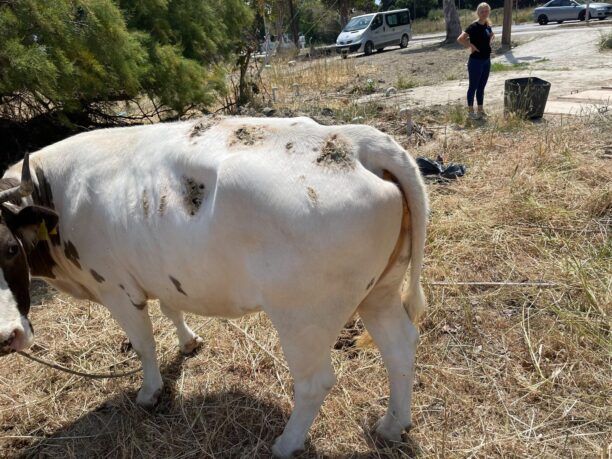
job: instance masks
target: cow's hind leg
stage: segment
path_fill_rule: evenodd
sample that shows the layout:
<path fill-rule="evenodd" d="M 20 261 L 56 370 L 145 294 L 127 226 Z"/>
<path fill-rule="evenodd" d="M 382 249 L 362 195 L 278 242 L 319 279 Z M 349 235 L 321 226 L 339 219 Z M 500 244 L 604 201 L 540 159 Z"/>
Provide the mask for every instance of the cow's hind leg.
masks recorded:
<path fill-rule="evenodd" d="M 400 442 L 403 431 L 411 425 L 411 404 L 415 353 L 419 337 L 418 332 L 402 305 L 398 286 L 376 287 L 359 307 L 358 311 L 366 327 L 380 350 L 382 358 L 388 373 L 390 392 L 389 402 L 386 414 L 379 420 L 376 430 L 379 435 L 388 440 Z"/>
<path fill-rule="evenodd" d="M 163 387 L 163 383 L 157 361 L 154 337 L 152 327 L 146 303 L 135 307 L 124 295 L 108 295 L 103 298 L 103 302 L 126 333 L 135 351 L 141 360 L 143 371 L 143 383 L 136 400 L 138 404 L 146 408 L 152 407 L 156 404 Z"/>
<path fill-rule="evenodd" d="M 289 457 L 303 448 L 309 429 L 318 413 L 325 398 L 335 383 L 336 379 L 331 363 L 331 348 L 342 326 L 351 315 L 352 310 L 340 311 L 331 305 L 327 308 L 312 308 L 309 314 L 299 314 L 299 317 L 277 316 L 269 312 L 271 318 L 278 331 L 283 351 L 294 381 L 294 407 L 289 420 L 281 436 L 276 439 L 272 450 L 275 457 Z"/>
<path fill-rule="evenodd" d="M 175 326 L 180 349 L 183 354 L 187 355 L 193 353 L 196 349 L 200 347 L 203 342 L 202 338 L 195 334 L 185 322 L 183 311 L 178 311 L 167 306 L 163 303 L 160 303 L 160 307 L 163 314 L 171 320 Z"/>

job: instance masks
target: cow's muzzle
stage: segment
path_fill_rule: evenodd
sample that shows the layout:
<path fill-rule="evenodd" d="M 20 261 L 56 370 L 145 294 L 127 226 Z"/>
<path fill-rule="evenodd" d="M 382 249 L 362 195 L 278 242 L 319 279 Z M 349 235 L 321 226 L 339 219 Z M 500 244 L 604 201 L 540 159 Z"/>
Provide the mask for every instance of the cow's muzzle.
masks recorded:
<path fill-rule="evenodd" d="M 6 355 L 14 351 L 22 351 L 27 349 L 32 345 L 34 337 L 33 336 L 33 330 L 29 321 L 26 317 L 22 316 L 19 323 L 17 323 L 5 330 L 4 333 L 0 333 L 0 356 Z"/>

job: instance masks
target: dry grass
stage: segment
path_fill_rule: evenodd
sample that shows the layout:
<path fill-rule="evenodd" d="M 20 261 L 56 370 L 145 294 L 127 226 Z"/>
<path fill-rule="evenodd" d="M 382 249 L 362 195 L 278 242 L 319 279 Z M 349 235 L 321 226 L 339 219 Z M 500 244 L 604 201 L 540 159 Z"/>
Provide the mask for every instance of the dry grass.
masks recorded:
<path fill-rule="evenodd" d="M 372 425 L 385 410 L 388 394 L 386 374 L 377 351 L 353 349 L 346 334 L 332 354 L 338 379 L 311 431 L 311 440 L 303 457 L 493 457 L 605 457 L 612 441 L 610 399 L 610 310 L 612 303 L 612 189 L 610 185 L 612 137 L 610 116 L 594 115 L 588 119 L 553 120 L 537 124 L 498 117 L 476 128 L 450 110 L 415 114 L 417 123 L 442 125 L 431 142 L 415 148 L 403 134 L 395 114 L 347 101 L 348 106 L 369 114 L 365 121 L 394 134 L 414 155 L 443 153 L 447 160 L 468 164 L 468 175 L 450 184 L 430 182 L 431 212 L 424 279 L 430 307 L 422 326 L 422 339 L 418 352 L 413 407 L 414 427 L 405 442 L 391 447 L 378 447 L 370 435 Z M 197 355 L 185 359 L 179 355 L 172 326 L 154 304 L 150 305 L 166 389 L 159 407 L 148 413 L 133 404 L 140 376 L 114 380 L 90 381 L 51 370 L 13 354 L 2 359 L 0 378 L 0 449 L 2 457 L 268 457 L 274 437 L 280 434 L 291 408 L 291 382 L 276 335 L 265 315 L 254 315 L 235 322 L 189 316 L 189 321 L 207 343 Z M 36 354 L 74 368 L 91 371 L 125 370 L 139 366 L 133 353 L 121 351 L 124 336 L 103 307 L 38 289 L 31 315 L 37 334 Z M 432 281 L 526 281 L 552 281 L 553 288 L 431 285 Z M 305 92 L 347 84 L 352 79 L 350 61 L 338 61 L 339 75 L 324 75 Z M 303 68 L 299 75 L 275 75 L 275 84 L 285 88 L 308 75 Z M 306 95 L 299 108 L 319 110 L 322 100 Z M 338 109 L 338 122 L 351 117 Z"/>
<path fill-rule="evenodd" d="M 416 35 L 439 32 L 445 32 L 445 23 L 443 14 L 441 10 L 431 11 L 427 18 L 417 18 L 412 23 L 412 32 Z M 533 22 L 533 8 L 523 8 L 525 9 L 513 10 L 513 23 L 518 24 Z M 475 11 L 463 9 L 458 11 L 460 21 L 463 29 L 472 22 L 476 20 Z M 501 25 L 503 21 L 503 8 L 498 8 L 491 11 L 490 19 L 494 25 Z"/>

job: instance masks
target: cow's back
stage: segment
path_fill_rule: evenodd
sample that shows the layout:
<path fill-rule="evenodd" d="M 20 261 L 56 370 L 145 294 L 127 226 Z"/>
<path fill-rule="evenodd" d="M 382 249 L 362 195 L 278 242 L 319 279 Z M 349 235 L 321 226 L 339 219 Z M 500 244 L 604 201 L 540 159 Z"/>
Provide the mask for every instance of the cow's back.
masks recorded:
<path fill-rule="evenodd" d="M 263 307 L 269 301 L 282 301 L 284 295 L 328 295 L 333 284 L 361 290 L 374 273 L 382 270 L 398 236 L 402 197 L 394 185 L 384 182 L 361 165 L 357 151 L 360 127 L 324 127 L 308 119 L 208 118 L 203 120 L 96 131 L 82 134 L 46 148 L 32 156 L 32 166 L 42 169 L 53 193 L 53 204 L 60 215 L 61 246 L 55 247 L 60 273 L 86 286 L 96 299 L 102 299 L 108 291 L 122 289 L 136 306 L 148 298 L 159 298 L 182 309 L 206 314 L 232 316 Z"/>

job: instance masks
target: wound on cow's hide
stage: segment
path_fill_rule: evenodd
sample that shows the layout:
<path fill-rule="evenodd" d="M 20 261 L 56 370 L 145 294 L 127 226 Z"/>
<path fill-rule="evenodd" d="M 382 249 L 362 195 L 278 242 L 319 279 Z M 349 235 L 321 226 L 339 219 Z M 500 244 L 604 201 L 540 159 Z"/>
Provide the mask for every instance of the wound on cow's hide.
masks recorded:
<path fill-rule="evenodd" d="M 164 194 L 162 194 L 160 198 L 160 201 L 158 209 L 158 213 L 161 215 L 163 215 L 164 214 L 167 207 L 167 196 Z"/>
<path fill-rule="evenodd" d="M 200 120 L 195 123 L 190 132 L 190 138 L 194 138 L 200 136 L 205 132 L 211 127 L 217 123 L 220 118 L 212 116 Z"/>
<path fill-rule="evenodd" d="M 264 131 L 261 127 L 257 126 L 244 126 L 239 128 L 235 131 L 230 139 L 230 147 L 238 143 L 249 146 L 253 146 L 264 138 Z"/>
<path fill-rule="evenodd" d="M 307 190 L 308 196 L 310 200 L 314 205 L 318 204 L 318 194 L 315 189 L 311 187 L 307 187 Z"/>
<path fill-rule="evenodd" d="M 183 177 L 184 191 L 184 204 L 189 214 L 193 216 L 200 208 L 202 204 L 204 197 L 204 191 L 205 187 L 204 184 L 196 182 L 193 178 Z"/>
<path fill-rule="evenodd" d="M 321 165 L 329 166 L 334 168 L 347 170 L 355 168 L 355 161 L 350 144 L 345 140 L 334 134 L 327 139 L 322 149 L 320 154 L 317 158 L 316 162 Z"/>
<path fill-rule="evenodd" d="M 292 142 L 288 142 L 286 145 L 286 149 L 289 150 L 293 149 L 293 144 Z"/>
<path fill-rule="evenodd" d="M 172 276 L 169 276 L 169 278 L 174 285 L 177 291 L 182 294 L 186 296 L 187 296 L 186 292 L 183 289 L 181 283 L 177 279 Z"/>
<path fill-rule="evenodd" d="M 146 190 L 143 190 L 142 197 L 142 204 L 145 218 L 149 216 L 149 212 L 150 206 L 148 195 Z"/>
<path fill-rule="evenodd" d="M 374 285 L 375 279 L 376 278 L 372 278 L 369 282 L 367 286 L 366 285 L 366 290 L 368 290 Z"/>
<path fill-rule="evenodd" d="M 67 241 L 65 244 L 64 251 L 66 258 L 74 264 L 78 269 L 82 269 L 80 264 L 79 261 L 79 255 L 77 250 L 73 243 L 71 241 Z"/>
<path fill-rule="evenodd" d="M 96 281 L 96 282 L 101 283 L 105 282 L 105 278 L 93 269 L 90 269 L 90 272 L 92 276 Z"/>

